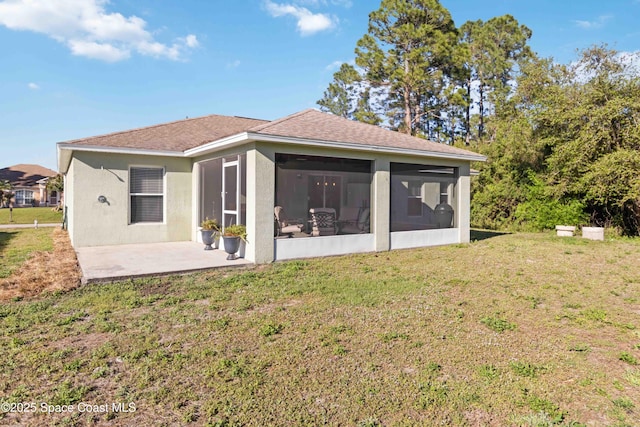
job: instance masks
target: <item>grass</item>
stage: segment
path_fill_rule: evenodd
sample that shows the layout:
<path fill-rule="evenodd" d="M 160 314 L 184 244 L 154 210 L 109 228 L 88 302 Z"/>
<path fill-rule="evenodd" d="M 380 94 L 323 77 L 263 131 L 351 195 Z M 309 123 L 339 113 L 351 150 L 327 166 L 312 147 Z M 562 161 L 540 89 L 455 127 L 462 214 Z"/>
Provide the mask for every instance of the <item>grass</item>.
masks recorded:
<path fill-rule="evenodd" d="M 62 211 L 57 211 L 53 208 L 49 207 L 26 207 L 24 208 L 14 208 L 11 215 L 10 210 L 11 209 L 5 208 L 0 209 L 0 225 L 21 224 L 33 224 L 36 219 L 40 224 L 49 223 L 62 223 Z"/>
<path fill-rule="evenodd" d="M 0 279 L 9 277 L 15 270 L 21 267 L 33 252 L 37 251 L 49 251 L 53 250 L 52 228 L 40 228 L 23 230 L 15 229 L 0 229 Z"/>
<path fill-rule="evenodd" d="M 69 241 L 67 233 L 58 228 L 48 228 L 33 229 L 0 229 L 0 301 L 37 295 L 44 291 L 53 292 L 75 288 L 79 283 L 80 275 L 74 251 Z"/>
<path fill-rule="evenodd" d="M 22 425 L 353 425 L 357 426 L 454 425 L 523 426 L 640 425 L 640 373 L 634 362 L 639 359 L 640 242 L 630 239 L 600 242 L 555 238 L 548 234 L 510 234 L 481 239 L 471 244 L 281 263 L 240 271 L 218 271 L 175 277 L 153 278 L 84 287 L 65 293 L 50 294 L 0 305 L 0 356 L 5 363 L 0 373 L 0 403 L 43 402 L 50 404 L 132 404 L 136 412 L 0 413 L 0 423 Z"/>

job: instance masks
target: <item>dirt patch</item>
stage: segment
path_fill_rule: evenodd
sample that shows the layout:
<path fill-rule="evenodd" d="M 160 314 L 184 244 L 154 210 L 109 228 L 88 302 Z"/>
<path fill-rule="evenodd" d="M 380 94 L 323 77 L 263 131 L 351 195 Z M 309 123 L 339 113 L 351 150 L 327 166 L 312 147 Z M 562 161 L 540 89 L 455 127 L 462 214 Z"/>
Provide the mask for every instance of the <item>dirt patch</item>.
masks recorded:
<path fill-rule="evenodd" d="M 91 351 L 112 339 L 112 335 L 105 333 L 87 333 L 87 334 L 62 338 L 52 343 L 50 347 L 54 350 L 71 349 L 76 349 L 82 351 Z"/>
<path fill-rule="evenodd" d="M 52 236 L 54 249 L 50 252 L 44 251 L 34 252 L 30 258 L 25 262 L 30 267 L 18 269 L 14 274 L 0 282 L 0 301 L 8 300 L 19 297 L 32 297 L 45 292 L 65 291 L 79 287 L 81 274 L 74 249 L 71 245 L 67 232 L 60 229 L 55 229 Z"/>

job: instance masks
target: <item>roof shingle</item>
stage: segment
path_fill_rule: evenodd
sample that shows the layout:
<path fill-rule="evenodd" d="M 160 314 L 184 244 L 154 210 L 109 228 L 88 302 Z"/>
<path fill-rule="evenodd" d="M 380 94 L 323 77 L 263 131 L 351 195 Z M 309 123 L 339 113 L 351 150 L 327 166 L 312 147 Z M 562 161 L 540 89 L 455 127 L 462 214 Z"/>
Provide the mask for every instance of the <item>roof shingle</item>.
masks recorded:
<path fill-rule="evenodd" d="M 308 109 L 275 121 L 262 124 L 250 129 L 251 132 L 266 135 L 335 142 L 391 148 L 397 148 L 442 153 L 463 155 L 478 154 L 444 144 L 439 143 L 382 128 L 378 126 L 357 122 L 344 118 L 312 109 Z"/>
<path fill-rule="evenodd" d="M 269 122 L 262 120 L 232 116 L 211 115 L 203 117 L 188 119 L 104 135 L 68 141 L 64 143 L 86 146 L 94 146 L 120 148 L 175 151 L 182 152 L 221 138 L 243 132 L 252 127 Z"/>
<path fill-rule="evenodd" d="M 0 169 L 0 180 L 8 180 L 13 187 L 32 187 L 36 185 L 38 180 L 55 176 L 57 172 L 39 165 L 29 164 L 19 164 Z"/>
<path fill-rule="evenodd" d="M 384 129 L 380 127 L 354 121 L 312 109 L 308 109 L 274 121 L 270 121 L 239 117 L 214 115 L 178 121 L 99 136 L 65 142 L 64 144 L 95 147 L 138 149 L 183 152 L 231 136 L 247 132 L 258 136 L 262 135 L 274 137 L 293 138 L 303 140 L 333 142 L 392 149 L 402 149 L 457 156 L 471 156 L 482 159 L 478 154 L 451 146 Z"/>

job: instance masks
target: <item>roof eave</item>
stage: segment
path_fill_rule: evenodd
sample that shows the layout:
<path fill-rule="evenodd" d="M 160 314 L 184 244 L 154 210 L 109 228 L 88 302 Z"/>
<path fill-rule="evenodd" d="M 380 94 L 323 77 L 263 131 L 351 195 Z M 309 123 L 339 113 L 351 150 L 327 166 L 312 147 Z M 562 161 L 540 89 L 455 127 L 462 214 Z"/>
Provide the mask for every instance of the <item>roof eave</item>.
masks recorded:
<path fill-rule="evenodd" d="M 247 132 L 242 132 L 237 134 L 215 140 L 187 150 L 183 153 L 185 157 L 195 157 L 208 154 L 225 149 L 234 147 L 252 141 Z"/>
<path fill-rule="evenodd" d="M 68 170 L 71 160 L 73 151 L 84 152 L 92 152 L 118 154 L 145 155 L 171 157 L 185 157 L 185 153 L 180 151 L 166 150 L 140 149 L 136 148 L 113 147 L 101 146 L 81 145 L 70 143 L 64 143 L 57 143 L 58 163 L 59 172 L 65 174 Z"/>
<path fill-rule="evenodd" d="M 482 155 L 476 154 L 449 153 L 425 150 L 418 150 L 395 147 L 389 147 L 342 142 L 331 141 L 269 135 L 259 133 L 247 132 L 247 141 L 260 141 L 280 143 L 296 145 L 302 145 L 360 151 L 381 153 L 411 155 L 415 156 L 470 161 L 487 161 L 486 157 Z"/>
<path fill-rule="evenodd" d="M 257 132 L 243 132 L 216 140 L 185 151 L 157 150 L 99 146 L 81 145 L 70 143 L 57 143 L 58 157 L 58 168 L 61 173 L 66 173 L 69 167 L 73 151 L 100 152 L 104 153 L 127 154 L 191 158 L 209 154 L 225 149 L 231 148 L 254 141 L 260 141 L 276 143 L 357 151 L 406 155 L 434 158 L 467 161 L 486 161 L 486 157 L 478 154 L 472 154 L 450 153 L 434 151 L 358 144 L 353 143 L 299 138 L 265 134 Z"/>

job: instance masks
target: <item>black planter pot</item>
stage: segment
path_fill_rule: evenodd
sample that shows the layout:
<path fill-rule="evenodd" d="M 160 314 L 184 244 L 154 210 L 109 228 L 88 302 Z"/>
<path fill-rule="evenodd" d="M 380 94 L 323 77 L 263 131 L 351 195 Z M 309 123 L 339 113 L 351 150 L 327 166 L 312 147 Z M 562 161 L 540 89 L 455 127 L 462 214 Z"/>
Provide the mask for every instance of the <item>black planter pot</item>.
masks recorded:
<path fill-rule="evenodd" d="M 214 244 L 216 231 L 214 230 L 201 230 L 202 239 L 205 246 L 204 250 L 211 250 L 215 249 L 210 245 Z"/>
<path fill-rule="evenodd" d="M 240 237 L 236 236 L 223 236 L 224 246 L 225 251 L 229 254 L 226 260 L 236 260 L 236 255 L 234 254 L 238 251 L 240 244 Z"/>

